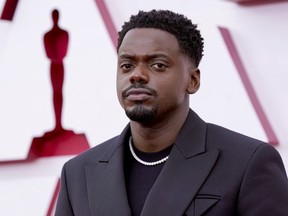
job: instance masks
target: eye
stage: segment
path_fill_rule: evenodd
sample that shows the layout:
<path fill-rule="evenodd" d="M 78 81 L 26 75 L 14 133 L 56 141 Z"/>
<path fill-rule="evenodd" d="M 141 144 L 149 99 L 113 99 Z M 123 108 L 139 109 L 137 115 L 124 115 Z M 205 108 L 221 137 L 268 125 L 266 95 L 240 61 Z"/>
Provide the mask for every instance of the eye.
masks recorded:
<path fill-rule="evenodd" d="M 133 69 L 134 67 L 135 66 L 129 63 L 124 63 L 120 65 L 120 69 L 121 68 L 123 72 L 127 72 Z"/>
<path fill-rule="evenodd" d="M 150 66 L 153 68 L 158 71 L 164 71 L 168 66 L 162 63 L 154 63 Z"/>

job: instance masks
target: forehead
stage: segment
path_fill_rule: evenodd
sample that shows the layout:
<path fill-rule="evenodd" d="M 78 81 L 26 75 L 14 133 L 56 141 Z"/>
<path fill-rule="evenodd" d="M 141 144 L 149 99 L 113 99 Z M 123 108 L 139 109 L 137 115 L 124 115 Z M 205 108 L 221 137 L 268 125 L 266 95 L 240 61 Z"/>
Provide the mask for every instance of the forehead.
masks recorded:
<path fill-rule="evenodd" d="M 130 52 L 139 54 L 143 53 L 143 54 L 151 52 L 166 52 L 171 54 L 175 53 L 179 54 L 180 51 L 178 42 L 175 36 L 172 34 L 168 32 L 162 30 L 151 28 L 135 28 L 137 29 L 132 29 L 128 31 L 123 39 L 122 43 L 119 49 L 118 55 L 121 55 L 123 53 Z"/>

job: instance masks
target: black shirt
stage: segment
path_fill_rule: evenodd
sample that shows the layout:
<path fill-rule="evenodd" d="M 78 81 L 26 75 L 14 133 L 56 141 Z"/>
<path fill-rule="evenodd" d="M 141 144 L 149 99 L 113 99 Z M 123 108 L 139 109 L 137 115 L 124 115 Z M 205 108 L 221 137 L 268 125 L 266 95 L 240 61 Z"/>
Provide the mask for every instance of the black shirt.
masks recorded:
<path fill-rule="evenodd" d="M 150 190 L 157 178 L 163 167 L 165 163 L 160 164 L 152 166 L 147 166 L 142 164 L 135 160 L 131 153 L 128 144 L 125 150 L 125 173 L 126 187 L 128 199 L 133 216 L 138 216 L 140 215 L 145 202 L 147 196 Z M 134 151 L 139 158 L 144 161 L 151 162 L 157 161 L 167 156 L 170 152 L 173 146 L 174 145 L 170 145 L 170 146 L 158 152 L 152 153 L 148 153 L 142 152 L 138 150 L 133 146 Z"/>

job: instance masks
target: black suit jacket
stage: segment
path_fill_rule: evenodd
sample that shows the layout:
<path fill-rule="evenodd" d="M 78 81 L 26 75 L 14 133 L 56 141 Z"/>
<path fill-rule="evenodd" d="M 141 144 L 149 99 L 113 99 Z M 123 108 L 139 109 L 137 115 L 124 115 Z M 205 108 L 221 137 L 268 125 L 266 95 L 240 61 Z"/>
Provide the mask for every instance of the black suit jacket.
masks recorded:
<path fill-rule="evenodd" d="M 212 124 L 205 123 L 191 110 L 171 151 L 170 156 L 149 193 L 143 208 L 141 216 L 171 216 L 194 215 L 227 216 L 231 215 L 260 216 L 270 215 L 268 216 L 288 215 L 288 182 L 283 163 L 277 151 L 270 145 Z M 130 216 L 131 214 L 126 193 L 123 168 L 124 145 L 127 145 L 127 138 L 130 133 L 129 124 L 121 134 L 107 141 L 68 161 L 63 168 L 61 178 L 61 186 L 56 209 L 56 216 L 68 216 L 72 215 L 83 216 Z"/>

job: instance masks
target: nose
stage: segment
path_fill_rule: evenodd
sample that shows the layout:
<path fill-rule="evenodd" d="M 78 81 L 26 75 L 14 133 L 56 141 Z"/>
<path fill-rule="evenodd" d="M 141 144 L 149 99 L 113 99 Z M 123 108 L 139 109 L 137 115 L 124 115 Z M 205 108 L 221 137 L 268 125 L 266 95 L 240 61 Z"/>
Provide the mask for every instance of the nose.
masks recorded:
<path fill-rule="evenodd" d="M 139 66 L 135 67 L 133 71 L 130 76 L 130 82 L 133 83 L 147 83 L 149 80 L 148 74 L 148 70 L 145 66 L 141 65 L 137 65 Z"/>

